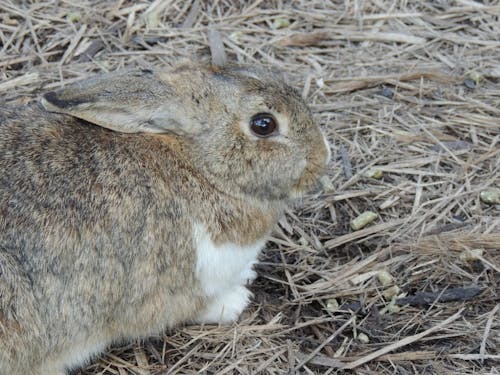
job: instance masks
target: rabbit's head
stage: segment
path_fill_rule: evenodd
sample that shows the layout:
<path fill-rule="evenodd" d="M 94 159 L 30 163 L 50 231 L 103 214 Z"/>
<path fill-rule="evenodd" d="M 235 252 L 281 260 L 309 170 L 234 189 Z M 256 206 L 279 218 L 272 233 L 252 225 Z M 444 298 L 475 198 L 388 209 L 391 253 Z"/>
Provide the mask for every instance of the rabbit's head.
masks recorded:
<path fill-rule="evenodd" d="M 310 111 L 298 93 L 285 83 L 283 79 L 273 72 L 244 66 L 209 67 L 187 64 L 168 71 L 155 71 L 140 69 L 102 75 L 44 95 L 41 102 L 46 110 L 70 115 L 118 132 L 131 133 L 170 133 L 182 142 L 186 158 L 206 178 L 228 194 L 241 195 L 255 198 L 261 201 L 282 200 L 298 195 L 310 189 L 324 169 L 329 156 L 328 146 L 319 127 L 314 121 Z"/>

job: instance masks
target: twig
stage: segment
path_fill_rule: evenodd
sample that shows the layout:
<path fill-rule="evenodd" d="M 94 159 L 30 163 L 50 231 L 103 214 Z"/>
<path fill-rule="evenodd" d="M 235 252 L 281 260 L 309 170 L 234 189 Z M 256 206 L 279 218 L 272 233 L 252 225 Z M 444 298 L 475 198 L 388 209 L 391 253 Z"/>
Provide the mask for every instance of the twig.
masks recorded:
<path fill-rule="evenodd" d="M 353 174 L 352 173 L 352 167 L 348 151 L 346 147 L 345 146 L 341 146 L 340 150 L 344 174 L 347 180 L 351 179 Z"/>
<path fill-rule="evenodd" d="M 481 356 L 485 356 L 486 350 L 486 343 L 493 321 L 494 318 L 500 307 L 500 304 L 497 304 L 493 310 L 491 311 L 486 324 L 485 330 L 480 347 L 480 352 L 479 352 Z M 482 362 L 485 358 L 481 358 Z"/>
<path fill-rule="evenodd" d="M 214 65 L 221 66 L 225 64 L 227 60 L 226 54 L 224 48 L 224 46 L 221 35 L 217 29 L 210 27 L 208 31 L 208 38 L 211 56 L 212 64 Z"/>
<path fill-rule="evenodd" d="M 451 354 L 446 357 L 450 358 L 459 359 L 468 361 L 487 360 L 493 360 L 500 361 L 500 355 L 484 355 L 484 356 L 480 354 Z"/>
<path fill-rule="evenodd" d="M 325 244 L 325 248 L 332 249 L 337 247 L 343 244 L 380 232 L 386 233 L 389 229 L 402 224 L 406 221 L 403 219 L 398 219 L 390 222 L 385 223 L 376 225 L 357 231 L 328 240 Z"/>
<path fill-rule="evenodd" d="M 294 369 L 294 371 L 296 371 L 306 364 L 306 363 L 319 353 L 327 344 L 341 333 L 345 330 L 344 329 L 352 323 L 356 316 L 354 314 L 350 319 L 325 340 L 314 350 L 297 365 Z M 339 363 L 341 363 L 340 360 Z"/>
<path fill-rule="evenodd" d="M 345 369 L 353 369 L 382 355 L 394 350 L 405 346 L 417 341 L 426 336 L 442 328 L 452 322 L 460 318 L 464 308 L 462 308 L 456 313 L 450 317 L 431 328 L 418 334 L 411 336 L 406 337 L 403 339 L 393 344 L 387 346 L 369 354 L 362 358 L 353 362 L 346 364 Z"/>
<path fill-rule="evenodd" d="M 196 18 L 198 15 L 200 11 L 200 1 L 198 0 L 194 0 L 191 6 L 191 8 L 189 12 L 181 26 L 181 28 L 190 28 L 194 25 Z"/>
<path fill-rule="evenodd" d="M 451 288 L 434 292 L 418 292 L 414 295 L 397 299 L 395 304 L 404 305 L 418 306 L 429 305 L 436 302 L 468 301 L 481 293 L 484 289 L 477 286 L 471 286 L 473 287 L 459 288 Z"/>

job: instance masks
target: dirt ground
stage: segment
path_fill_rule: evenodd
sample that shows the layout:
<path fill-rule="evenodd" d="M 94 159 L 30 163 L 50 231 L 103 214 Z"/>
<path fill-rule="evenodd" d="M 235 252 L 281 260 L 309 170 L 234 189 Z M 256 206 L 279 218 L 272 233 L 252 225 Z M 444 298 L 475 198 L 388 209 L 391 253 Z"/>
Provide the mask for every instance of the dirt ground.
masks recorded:
<path fill-rule="evenodd" d="M 252 288 L 256 298 L 237 324 L 229 326 L 186 326 L 143 340 L 116 346 L 74 374 L 311 374 L 500 374 L 499 272 L 500 268 L 500 77 L 500 3 L 493 0 L 422 1 L 356 0 L 334 1 L 69 1 L 0 1 L 0 95 L 4 101 L 21 103 L 36 99 L 39 93 L 98 73 L 132 66 L 167 67 L 186 59 L 205 62 L 222 59 L 279 68 L 305 96 L 331 142 L 332 157 L 321 193 L 310 195 L 293 205 L 275 229 L 257 268 L 259 276 Z M 375 213 L 374 220 L 359 230 L 351 229 L 351 220 L 368 211 Z"/>

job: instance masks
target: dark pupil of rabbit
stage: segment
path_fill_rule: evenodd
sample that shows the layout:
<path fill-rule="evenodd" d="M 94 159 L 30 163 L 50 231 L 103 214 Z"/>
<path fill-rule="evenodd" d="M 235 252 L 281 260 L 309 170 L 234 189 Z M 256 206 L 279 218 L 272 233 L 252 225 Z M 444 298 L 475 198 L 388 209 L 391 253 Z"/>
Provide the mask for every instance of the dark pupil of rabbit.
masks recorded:
<path fill-rule="evenodd" d="M 272 115 L 263 113 L 265 114 L 258 114 L 252 117 L 250 121 L 250 127 L 252 131 L 256 136 L 261 137 L 267 137 L 273 135 L 277 127 L 276 121 Z"/>

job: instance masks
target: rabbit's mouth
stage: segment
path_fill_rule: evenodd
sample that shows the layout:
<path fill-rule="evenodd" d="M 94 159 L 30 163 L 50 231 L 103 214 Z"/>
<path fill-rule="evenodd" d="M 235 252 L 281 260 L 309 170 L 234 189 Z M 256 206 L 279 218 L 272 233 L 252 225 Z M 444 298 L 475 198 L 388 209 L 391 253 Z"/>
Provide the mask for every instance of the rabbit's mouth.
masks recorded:
<path fill-rule="evenodd" d="M 301 176 L 292 189 L 292 197 L 294 198 L 302 196 L 318 185 L 318 179 L 324 174 L 326 167 L 330 160 L 331 154 L 330 148 L 326 138 L 322 133 L 322 139 L 325 147 L 317 147 L 309 154 L 305 164 L 306 164 Z"/>
<path fill-rule="evenodd" d="M 301 177 L 297 182 L 293 188 L 291 192 L 291 198 L 300 198 L 307 193 L 314 189 L 315 191 L 315 187 L 318 186 L 318 180 L 324 172 L 325 168 L 325 164 L 317 165 L 313 165 L 309 164 L 309 165 L 304 171 Z"/>

